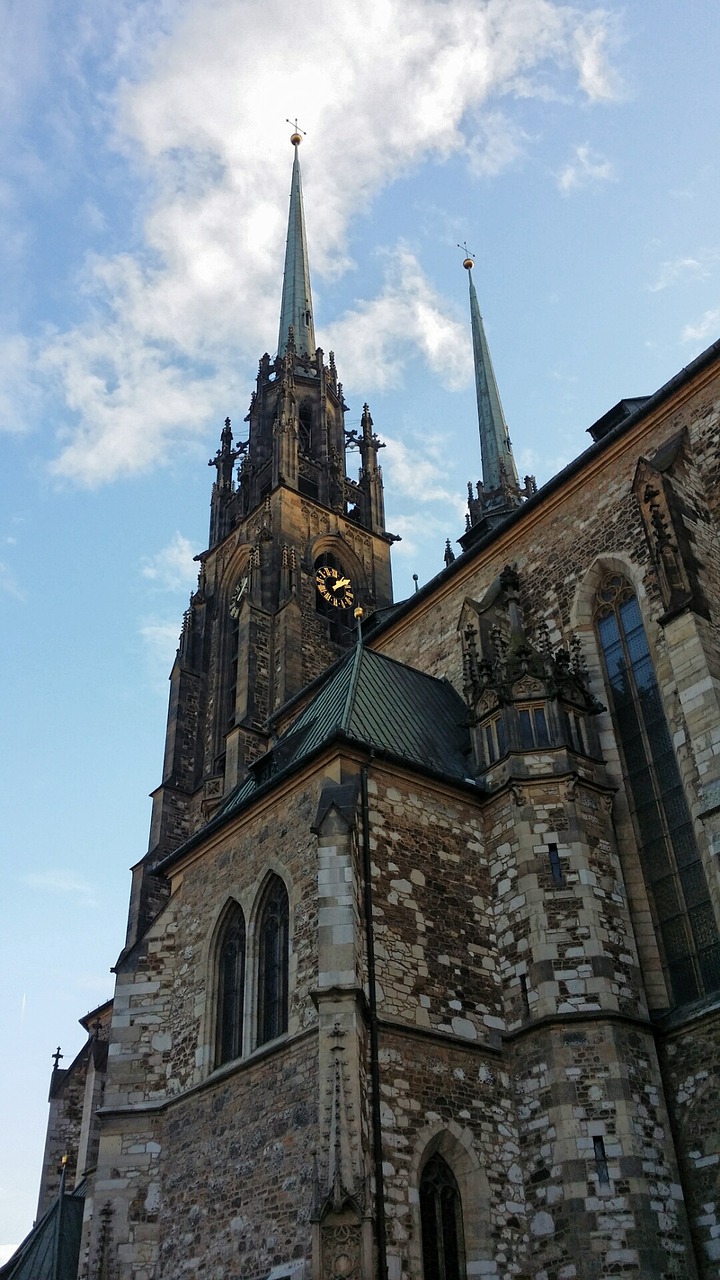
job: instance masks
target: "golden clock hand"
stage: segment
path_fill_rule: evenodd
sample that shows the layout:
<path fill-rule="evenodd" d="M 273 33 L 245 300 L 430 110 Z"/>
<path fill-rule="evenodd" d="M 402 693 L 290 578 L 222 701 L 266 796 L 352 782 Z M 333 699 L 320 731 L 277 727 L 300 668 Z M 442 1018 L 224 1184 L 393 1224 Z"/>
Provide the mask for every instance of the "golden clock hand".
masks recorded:
<path fill-rule="evenodd" d="M 339 578 L 333 585 L 333 590 L 337 591 L 342 588 L 351 586 L 349 578 Z"/>

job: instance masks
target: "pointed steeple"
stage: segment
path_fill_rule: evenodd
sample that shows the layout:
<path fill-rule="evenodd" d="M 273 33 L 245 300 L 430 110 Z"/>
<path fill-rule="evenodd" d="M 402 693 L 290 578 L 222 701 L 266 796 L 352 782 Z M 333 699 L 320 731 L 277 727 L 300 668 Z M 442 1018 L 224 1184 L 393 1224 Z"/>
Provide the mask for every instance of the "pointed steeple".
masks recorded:
<path fill-rule="evenodd" d="M 472 275 L 473 257 L 466 256 L 463 264 L 468 273 L 476 390 L 482 462 L 482 481 L 477 482 L 475 494 L 472 485 L 468 483 L 468 508 L 466 533 L 459 540 L 465 551 L 479 535 L 503 520 L 526 499 L 536 491 L 534 477 L 525 476 L 524 488 L 520 487 L 517 470 L 506 424 Z"/>
<path fill-rule="evenodd" d="M 290 138 L 295 151 L 292 173 L 289 212 L 278 345 L 278 356 L 285 355 L 288 345 L 291 326 L 298 355 L 314 355 L 316 347 L 312 309 L 312 302 L 303 206 L 301 176 L 298 153 L 301 135 L 296 129 Z"/>
<path fill-rule="evenodd" d="M 476 390 L 481 447 L 483 488 L 487 491 L 497 490 L 506 486 L 519 488 L 518 476 L 489 350 L 472 275 L 473 259 L 467 256 L 463 264 L 468 273 Z"/>

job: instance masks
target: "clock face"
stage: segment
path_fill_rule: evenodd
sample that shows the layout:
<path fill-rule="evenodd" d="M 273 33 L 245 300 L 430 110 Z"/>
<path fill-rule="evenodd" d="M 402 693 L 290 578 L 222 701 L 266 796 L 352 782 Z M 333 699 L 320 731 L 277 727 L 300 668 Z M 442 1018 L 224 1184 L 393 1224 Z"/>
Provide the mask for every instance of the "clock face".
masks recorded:
<path fill-rule="evenodd" d="M 234 619 L 239 616 L 241 606 L 247 590 L 248 582 L 248 578 L 246 574 L 240 580 L 236 586 L 231 597 L 229 609 L 230 614 Z"/>
<path fill-rule="evenodd" d="M 324 601 L 336 608 L 343 609 L 351 607 L 353 603 L 353 595 L 351 581 L 340 569 L 325 565 L 318 569 L 316 575 L 316 587 Z"/>

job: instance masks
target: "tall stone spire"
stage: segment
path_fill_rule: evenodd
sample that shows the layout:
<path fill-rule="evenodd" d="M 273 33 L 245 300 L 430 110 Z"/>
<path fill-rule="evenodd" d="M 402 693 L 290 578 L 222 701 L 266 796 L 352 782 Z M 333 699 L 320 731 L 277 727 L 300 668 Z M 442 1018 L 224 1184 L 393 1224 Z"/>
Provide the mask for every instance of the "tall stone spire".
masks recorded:
<path fill-rule="evenodd" d="M 468 483 L 468 509 L 466 534 L 459 540 L 465 549 L 482 532 L 499 523 L 526 498 L 536 491 L 535 478 L 527 476 L 522 490 L 519 480 L 472 275 L 473 259 L 467 255 L 463 264 L 468 273 L 475 378 L 482 463 L 482 481 L 477 482 L 474 493 L 472 485 Z"/>
<path fill-rule="evenodd" d="M 301 176 L 298 153 L 302 135 L 296 129 L 290 138 L 295 150 L 292 174 L 288 225 L 278 345 L 278 356 L 284 355 L 288 347 L 290 327 L 292 326 L 296 350 L 299 355 L 315 355 L 315 339 L 308 257 L 303 208 Z"/>
<path fill-rule="evenodd" d="M 481 448 L 483 486 L 486 491 L 500 489 L 504 480 L 519 488 L 518 476 L 483 323 L 472 275 L 473 261 L 469 256 L 463 263 L 468 272 L 475 378 Z"/>

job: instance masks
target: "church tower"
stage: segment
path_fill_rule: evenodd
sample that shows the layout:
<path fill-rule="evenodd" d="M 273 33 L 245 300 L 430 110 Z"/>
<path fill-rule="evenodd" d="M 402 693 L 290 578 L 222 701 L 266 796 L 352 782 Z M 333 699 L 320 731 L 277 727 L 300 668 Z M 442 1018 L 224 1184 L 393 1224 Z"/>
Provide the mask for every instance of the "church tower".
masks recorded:
<path fill-rule="evenodd" d="M 460 541 L 464 551 L 473 545 L 480 536 L 499 524 L 537 489 L 534 477 L 526 475 L 523 489 L 519 483 L 518 474 L 496 380 L 472 274 L 474 265 L 473 257 L 467 256 L 463 264 L 468 273 L 475 381 L 482 462 L 482 481 L 477 482 L 475 489 L 468 482 L 468 512 L 466 518 L 466 531 Z"/>
<path fill-rule="evenodd" d="M 242 439 L 234 435 L 230 419 L 226 419 L 216 455 L 208 463 L 217 471 L 212 490 L 208 549 L 201 554 L 199 580 L 185 617 L 173 671 L 162 783 L 155 792 L 149 852 L 136 869 L 127 943 L 131 945 L 158 907 L 158 881 L 150 873 L 158 861 L 202 825 L 272 743 L 271 717 L 353 644 L 355 607 L 368 613 L 392 603 L 390 548 L 393 539 L 385 529 L 383 482 L 377 454 L 382 446 L 365 403 L 357 429 L 345 429 L 346 406 L 332 351 L 327 358 L 316 344 L 299 158 L 300 132 L 291 137 L 294 152 L 277 355 L 262 355 Z M 360 463 L 358 479 L 347 476 L 347 451 L 358 450 Z"/>

